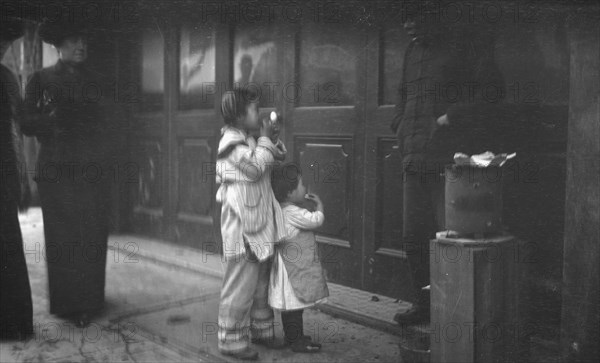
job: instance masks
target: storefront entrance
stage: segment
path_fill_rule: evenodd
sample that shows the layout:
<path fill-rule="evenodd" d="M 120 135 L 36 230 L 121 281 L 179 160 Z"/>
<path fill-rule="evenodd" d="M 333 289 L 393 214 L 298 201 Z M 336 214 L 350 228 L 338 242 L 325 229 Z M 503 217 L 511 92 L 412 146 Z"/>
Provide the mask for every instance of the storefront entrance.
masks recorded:
<path fill-rule="evenodd" d="M 214 235 L 214 197 L 216 190 L 214 179 L 215 152 L 222 123 L 219 111 L 220 94 L 234 84 L 253 88 L 261 94 L 261 110 L 264 115 L 276 108 L 285 116 L 283 136 L 289 151 L 288 161 L 298 162 L 303 169 L 305 184 L 322 198 L 326 208 L 326 222 L 318 231 L 319 251 L 330 281 L 395 296 L 402 276 L 407 276 L 405 256 L 400 247 L 402 214 L 400 160 L 394 149 L 395 140 L 388 126 L 392 117 L 403 51 L 408 42 L 399 24 L 391 28 L 366 28 L 346 23 L 328 24 L 307 21 L 292 23 L 283 21 L 270 24 L 236 24 L 209 22 L 180 13 L 161 22 L 151 8 L 135 31 L 137 40 L 125 41 L 121 49 L 130 52 L 132 84 L 139 85 L 140 103 L 135 106 L 136 127 L 131 145 L 139 178 L 131 187 L 131 224 L 134 231 L 211 251 L 219 251 L 219 241 Z"/>
<path fill-rule="evenodd" d="M 213 253 L 220 253 L 215 205 L 215 153 L 222 125 L 219 105 L 221 94 L 235 84 L 259 91 L 261 111 L 265 117 L 275 108 L 284 116 L 283 138 L 289 150 L 288 160 L 302 165 L 305 184 L 325 201 L 326 223 L 316 232 L 320 253 L 330 281 L 406 300 L 410 277 L 402 244 L 402 184 L 401 159 L 390 127 L 401 79 L 402 62 L 409 40 L 404 31 L 400 14 L 370 23 L 350 14 L 334 17 L 323 8 L 319 17 L 306 8 L 297 19 L 277 8 L 267 21 L 249 20 L 228 12 L 207 17 L 201 5 L 183 1 L 180 6 L 141 1 L 139 22 L 130 25 L 128 36 L 118 38 L 119 72 L 126 81 L 121 94 L 132 99 L 131 160 L 135 160 L 125 172 L 133 176 L 126 211 L 131 231 L 187 245 Z M 519 170 L 521 177 L 534 166 L 538 185 L 517 178 L 515 188 L 520 192 L 506 197 L 506 222 L 515 226 L 515 232 L 533 240 L 553 240 L 541 253 L 554 256 L 560 255 L 560 224 L 542 235 L 532 226 L 539 219 L 562 216 L 560 198 L 548 199 L 546 189 L 559 196 L 561 186 L 550 180 L 563 180 L 564 142 L 555 135 L 564 135 L 568 97 L 568 59 L 564 23 L 552 9 L 539 9 L 539 22 L 503 17 L 494 24 L 495 43 L 494 58 L 506 80 L 505 102 L 520 106 L 534 102 L 540 109 L 520 116 L 526 124 L 518 125 L 527 139 L 514 141 L 521 148 Z M 481 25 L 448 23 L 449 38 L 462 42 L 463 59 L 477 60 L 475 45 L 487 23 L 480 19 Z M 546 122 L 557 126 L 552 129 L 533 124 L 541 112 L 550 116 Z M 548 267 L 555 258 L 544 255 L 544 269 L 560 272 L 560 266 Z M 510 50 L 520 49 L 518 58 Z M 537 126 L 540 132 L 527 134 Z"/>

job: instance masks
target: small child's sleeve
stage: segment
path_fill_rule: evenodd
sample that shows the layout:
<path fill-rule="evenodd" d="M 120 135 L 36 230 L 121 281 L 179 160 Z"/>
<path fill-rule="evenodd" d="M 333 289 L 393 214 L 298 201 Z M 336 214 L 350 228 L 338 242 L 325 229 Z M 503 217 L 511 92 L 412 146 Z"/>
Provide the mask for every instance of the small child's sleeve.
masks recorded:
<path fill-rule="evenodd" d="M 311 230 L 320 227 L 324 222 L 324 216 L 323 212 L 319 211 L 311 212 L 306 209 L 297 207 L 293 208 L 289 208 L 286 213 L 287 220 L 290 225 L 299 229 Z"/>

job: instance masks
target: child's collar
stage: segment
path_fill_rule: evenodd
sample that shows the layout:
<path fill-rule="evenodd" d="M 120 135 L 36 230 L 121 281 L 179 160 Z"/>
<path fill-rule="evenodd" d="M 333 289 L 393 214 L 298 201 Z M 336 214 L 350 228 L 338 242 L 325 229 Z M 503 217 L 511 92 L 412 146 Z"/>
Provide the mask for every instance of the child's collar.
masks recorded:
<path fill-rule="evenodd" d="M 243 144 L 248 145 L 248 137 L 244 131 L 234 127 L 227 125 L 222 128 L 221 131 L 222 135 L 219 144 L 217 152 L 217 158 L 225 157 L 235 146 L 239 144 Z"/>
<path fill-rule="evenodd" d="M 248 136 L 247 132 L 244 130 L 231 125 L 225 125 L 221 130 L 221 134 L 222 136 L 225 132 L 230 131 L 238 133 L 241 133 L 243 136 L 245 140 Z"/>

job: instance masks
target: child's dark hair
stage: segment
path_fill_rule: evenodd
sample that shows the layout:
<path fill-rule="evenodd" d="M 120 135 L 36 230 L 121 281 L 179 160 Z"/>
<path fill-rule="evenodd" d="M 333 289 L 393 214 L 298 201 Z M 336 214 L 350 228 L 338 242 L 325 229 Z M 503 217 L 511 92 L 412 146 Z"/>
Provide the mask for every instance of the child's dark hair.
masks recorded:
<path fill-rule="evenodd" d="M 233 90 L 225 92 L 222 98 L 221 107 L 221 111 L 225 124 L 230 125 L 234 124 L 238 118 L 245 116 L 247 112 L 247 106 L 254 102 L 258 102 L 258 97 L 255 91 L 248 87 L 235 87 Z"/>
<path fill-rule="evenodd" d="M 273 192 L 278 202 L 282 202 L 286 201 L 288 194 L 297 188 L 302 174 L 299 165 L 292 163 L 286 163 L 286 164 L 275 166 L 272 173 L 271 179 Z"/>

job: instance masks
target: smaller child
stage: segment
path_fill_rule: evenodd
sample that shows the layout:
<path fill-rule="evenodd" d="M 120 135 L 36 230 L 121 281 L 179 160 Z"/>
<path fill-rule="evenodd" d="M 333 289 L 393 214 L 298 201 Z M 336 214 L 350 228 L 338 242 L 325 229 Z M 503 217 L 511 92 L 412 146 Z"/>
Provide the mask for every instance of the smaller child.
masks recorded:
<path fill-rule="evenodd" d="M 312 341 L 312 337 L 303 335 L 303 313 L 304 309 L 323 302 L 329 294 L 322 267 L 318 257 L 315 236 L 313 231 L 324 223 L 323 205 L 319 197 L 308 193 L 302 181 L 300 168 L 293 164 L 285 164 L 273 170 L 272 179 L 272 186 L 276 198 L 281 204 L 284 216 L 284 223 L 286 231 L 286 238 L 275 247 L 275 256 L 271 272 L 269 290 L 269 304 L 273 308 L 281 311 L 282 320 L 285 337 L 285 343 L 290 345 L 293 352 L 316 352 L 320 350 L 321 345 Z M 316 204 L 316 211 L 312 212 L 305 208 L 311 202 Z"/>

